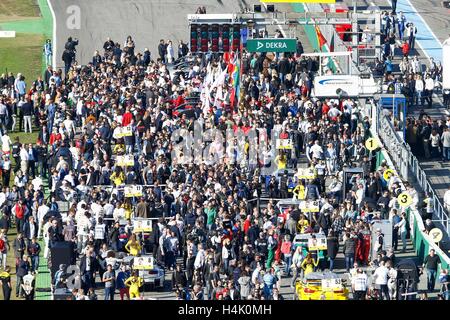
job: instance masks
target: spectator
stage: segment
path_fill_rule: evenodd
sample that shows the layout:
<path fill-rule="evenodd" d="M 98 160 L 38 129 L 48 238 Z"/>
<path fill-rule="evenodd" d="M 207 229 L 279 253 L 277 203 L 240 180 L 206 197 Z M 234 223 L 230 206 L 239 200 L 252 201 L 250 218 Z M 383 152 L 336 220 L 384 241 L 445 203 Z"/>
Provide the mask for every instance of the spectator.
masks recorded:
<path fill-rule="evenodd" d="M 114 297 L 116 285 L 116 276 L 111 264 L 109 264 L 108 263 L 106 272 L 103 274 L 102 281 L 105 285 L 105 300 L 114 300 Z"/>
<path fill-rule="evenodd" d="M 435 250 L 431 249 L 428 254 L 425 258 L 422 267 L 426 268 L 427 276 L 427 289 L 429 292 L 433 292 L 435 288 L 435 285 L 437 274 L 438 265 L 441 263 L 440 257 L 439 256 L 435 254 Z"/>

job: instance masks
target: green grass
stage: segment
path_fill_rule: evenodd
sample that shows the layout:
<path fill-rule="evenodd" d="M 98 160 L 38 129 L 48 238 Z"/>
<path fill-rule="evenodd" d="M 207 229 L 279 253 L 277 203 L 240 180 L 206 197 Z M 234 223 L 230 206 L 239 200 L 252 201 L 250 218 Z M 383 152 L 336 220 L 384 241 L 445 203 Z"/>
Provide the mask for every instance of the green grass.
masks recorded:
<path fill-rule="evenodd" d="M 16 268 L 14 252 L 13 244 L 14 240 L 15 239 L 17 234 L 16 230 L 15 226 L 10 229 L 9 230 L 7 235 L 10 246 L 10 250 L 8 251 L 7 258 L 7 265 L 10 266 L 11 270 L 10 272 L 11 276 L 11 286 L 12 284 L 11 300 L 24 300 L 19 298 L 18 297 L 17 299 L 15 294 L 16 290 Z M 3 292 L 4 291 L 0 290 L 0 296 L 3 301 Z M 2 269 L 1 265 L 0 269 Z"/>
<path fill-rule="evenodd" d="M 40 13 L 38 4 L 36 0 L 0 0 L 0 22 L 11 21 L 27 18 L 39 17 Z"/>
<path fill-rule="evenodd" d="M 37 77 L 42 74 L 43 62 L 42 48 L 45 38 L 51 37 L 51 30 L 52 20 L 45 0 L 0 0 L 0 30 L 16 30 L 16 38 L 0 38 L 0 74 L 7 71 L 16 74 L 20 72 L 25 76 L 25 80 L 28 88 Z M 11 300 L 18 300 L 15 296 L 16 277 L 15 276 L 15 262 L 14 251 L 12 245 L 16 235 L 16 228 L 14 227 L 8 231 L 8 237 L 11 247 L 8 253 L 7 259 L 7 263 L 11 268 L 11 279 L 13 290 L 11 296 Z M 31 134 L 22 132 L 10 132 L 10 136 L 13 141 L 18 136 L 21 143 L 30 143 L 35 144 L 38 136 L 37 128 L 33 128 L 35 132 Z M 46 269 L 44 260 L 41 256 L 41 263 L 40 270 Z M 41 6 L 44 14 L 41 16 L 39 6 Z M 0 298 L 4 297 L 0 289 Z M 14 174 L 10 178 L 13 183 Z M 18 129 L 18 122 L 15 127 Z"/>
<path fill-rule="evenodd" d="M 38 137 L 38 133 L 37 129 L 33 127 L 34 132 L 30 134 L 31 133 L 17 132 L 13 132 L 9 134 L 10 137 L 12 142 L 14 143 L 16 137 L 19 137 L 19 141 L 23 144 L 27 144 L 31 143 L 31 144 L 35 145 Z M 9 183 L 10 186 L 14 185 L 14 181 L 15 175 L 13 170 L 11 170 L 10 185 Z M 15 160 L 16 159 L 12 158 L 12 165 L 14 169 L 15 164 Z M 18 123 L 16 123 L 16 130 L 18 130 Z"/>
<path fill-rule="evenodd" d="M 28 88 L 34 80 L 36 80 L 38 76 L 42 74 L 42 46 L 45 40 L 43 35 L 18 33 L 16 38 L 4 38 L 0 39 L 0 73 L 11 72 L 16 75 L 20 72 L 25 76 L 25 80 Z"/>
<path fill-rule="evenodd" d="M 13 143 L 14 142 L 15 142 L 16 137 L 19 137 L 20 142 L 23 144 L 23 143 L 27 144 L 32 143 L 33 145 L 36 144 L 38 136 L 38 133 L 37 128 L 33 127 L 34 133 L 16 132 L 10 132 L 9 135 Z M 18 123 L 16 123 L 16 131 L 18 130 Z"/>

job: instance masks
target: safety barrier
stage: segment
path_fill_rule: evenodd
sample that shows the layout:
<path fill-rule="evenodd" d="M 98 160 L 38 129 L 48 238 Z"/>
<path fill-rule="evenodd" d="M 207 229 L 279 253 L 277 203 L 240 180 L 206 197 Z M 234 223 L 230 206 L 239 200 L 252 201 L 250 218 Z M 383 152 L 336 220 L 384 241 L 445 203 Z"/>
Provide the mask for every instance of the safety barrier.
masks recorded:
<path fill-rule="evenodd" d="M 420 261 L 423 262 L 425 258 L 429 253 L 429 250 L 434 249 L 436 253 L 440 258 L 441 262 L 441 269 L 446 269 L 450 268 L 450 259 L 447 254 L 438 247 L 428 235 L 424 232 L 425 228 L 422 220 L 420 215 L 416 209 L 408 209 L 407 211 L 411 237 L 415 251 Z"/>
<path fill-rule="evenodd" d="M 388 166 L 397 169 L 401 177 L 405 180 L 404 176 L 405 172 L 407 177 L 410 175 L 417 176 L 418 184 L 425 186 L 424 190 L 431 190 L 432 197 L 437 209 L 435 212 L 438 217 L 442 217 L 443 226 L 449 231 L 448 226 L 448 219 L 439 200 L 426 179 L 426 175 L 421 168 L 416 158 L 409 152 L 404 159 L 401 158 L 405 151 L 408 151 L 409 147 L 398 135 L 387 116 L 382 112 L 373 100 L 362 109 L 363 115 L 367 116 L 373 120 L 370 130 L 373 136 L 377 136 L 383 141 L 383 147 L 379 152 L 382 158 L 386 160 Z M 429 254 L 429 250 L 434 249 L 436 253 L 441 259 L 441 268 L 449 269 L 450 265 L 450 258 L 425 232 L 425 227 L 421 215 L 416 207 L 411 207 L 406 210 L 407 218 L 410 228 L 410 233 L 414 248 L 420 262 L 422 263 L 427 255 Z M 404 184 L 401 181 L 400 185 L 401 189 L 405 190 Z"/>
<path fill-rule="evenodd" d="M 380 107 L 376 101 L 371 101 L 370 107 L 366 107 L 366 111 L 371 116 L 376 115 L 376 121 L 372 122 L 372 126 L 375 132 L 382 142 L 385 148 L 388 152 L 395 166 L 403 180 L 407 181 L 412 178 L 415 179 L 423 191 L 429 193 L 431 200 L 433 204 L 434 214 L 433 220 L 441 223 L 445 230 L 450 234 L 450 226 L 448 213 L 430 183 L 425 172 L 422 168 L 417 158 L 412 153 L 410 147 L 398 134 L 393 125 L 389 115 Z"/>

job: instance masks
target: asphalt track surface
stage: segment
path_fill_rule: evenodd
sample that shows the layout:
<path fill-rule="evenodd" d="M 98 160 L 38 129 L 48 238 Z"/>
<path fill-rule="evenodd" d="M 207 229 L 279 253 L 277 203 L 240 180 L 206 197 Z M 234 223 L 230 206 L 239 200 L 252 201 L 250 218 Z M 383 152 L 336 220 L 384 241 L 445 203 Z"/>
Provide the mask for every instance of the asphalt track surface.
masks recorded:
<path fill-rule="evenodd" d="M 135 52 L 143 52 L 144 48 L 148 47 L 153 57 L 157 58 L 157 48 L 160 39 L 172 40 L 175 52 L 179 40 L 188 41 L 189 35 L 187 15 L 194 14 L 199 6 L 205 6 L 207 13 L 228 13 L 239 12 L 244 6 L 251 7 L 260 1 L 256 0 L 209 0 L 205 1 L 193 0 L 49 0 L 55 13 L 56 25 L 56 43 L 55 54 L 57 67 L 64 67 L 61 58 L 67 38 L 71 36 L 79 39 L 76 58 L 79 63 L 84 64 L 90 62 L 95 51 L 102 48 L 108 36 L 114 41 L 119 43 L 122 47 L 128 35 L 133 37 L 136 47 Z M 72 29 L 73 21 L 73 6 L 77 6 L 80 12 L 79 29 Z"/>

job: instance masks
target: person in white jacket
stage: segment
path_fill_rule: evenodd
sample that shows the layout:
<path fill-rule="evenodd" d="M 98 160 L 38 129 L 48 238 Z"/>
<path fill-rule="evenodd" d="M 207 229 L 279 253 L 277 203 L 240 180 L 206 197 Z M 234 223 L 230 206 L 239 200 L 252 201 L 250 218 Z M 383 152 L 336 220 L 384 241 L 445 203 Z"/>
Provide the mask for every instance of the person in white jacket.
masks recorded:
<path fill-rule="evenodd" d="M 49 255 L 49 236 L 48 231 L 51 226 L 50 218 L 44 225 L 42 229 L 43 229 L 44 242 L 45 246 L 44 249 L 44 258 L 47 259 L 48 259 Z"/>
<path fill-rule="evenodd" d="M 415 105 L 419 105 L 419 99 L 422 107 L 423 106 L 424 98 L 423 100 L 424 82 L 421 75 L 416 75 L 415 84 Z"/>
<path fill-rule="evenodd" d="M 435 83 L 434 85 L 434 81 L 430 74 L 428 74 L 426 75 L 425 84 L 425 99 L 428 103 L 430 109 L 432 107 L 433 99 L 432 99 Z"/>
<path fill-rule="evenodd" d="M 198 244 L 198 249 L 196 257 L 194 262 L 194 266 L 195 270 L 201 269 L 204 265 L 205 264 L 206 254 L 202 244 Z"/>
<path fill-rule="evenodd" d="M 399 234 L 402 240 L 402 253 L 406 252 L 406 240 L 407 232 L 406 223 L 407 225 L 406 216 L 404 212 L 401 215 L 401 220 L 393 227 L 397 227 L 398 229 Z"/>
<path fill-rule="evenodd" d="M 81 253 L 81 249 L 85 247 L 88 240 L 88 238 L 92 224 L 88 217 L 84 214 L 81 214 L 78 219 L 76 217 L 77 227 L 78 248 Z"/>
<path fill-rule="evenodd" d="M 174 51 L 173 47 L 172 42 L 170 39 L 167 44 L 167 60 L 170 65 L 173 61 L 174 59 Z"/>

